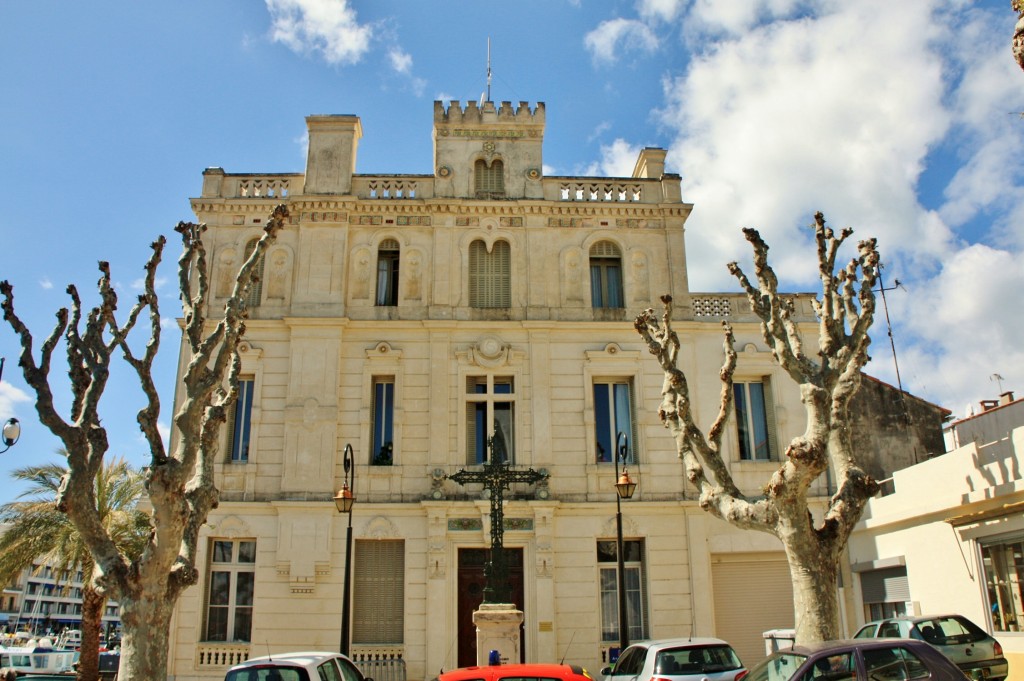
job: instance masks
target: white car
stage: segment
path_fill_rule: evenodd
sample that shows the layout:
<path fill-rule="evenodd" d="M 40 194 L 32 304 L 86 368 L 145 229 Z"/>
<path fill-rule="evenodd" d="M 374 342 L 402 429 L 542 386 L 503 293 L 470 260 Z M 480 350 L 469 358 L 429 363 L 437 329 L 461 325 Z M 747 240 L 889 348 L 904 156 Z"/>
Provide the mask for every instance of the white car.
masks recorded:
<path fill-rule="evenodd" d="M 347 656 L 332 652 L 292 652 L 253 658 L 229 668 L 224 681 L 374 681 L 363 675 Z"/>
<path fill-rule="evenodd" d="M 651 679 L 670 681 L 740 681 L 748 672 L 730 645 L 725 641 L 714 638 L 679 638 L 643 641 L 632 644 L 621 653 L 614 666 L 601 669 L 605 681 L 647 681 Z"/>

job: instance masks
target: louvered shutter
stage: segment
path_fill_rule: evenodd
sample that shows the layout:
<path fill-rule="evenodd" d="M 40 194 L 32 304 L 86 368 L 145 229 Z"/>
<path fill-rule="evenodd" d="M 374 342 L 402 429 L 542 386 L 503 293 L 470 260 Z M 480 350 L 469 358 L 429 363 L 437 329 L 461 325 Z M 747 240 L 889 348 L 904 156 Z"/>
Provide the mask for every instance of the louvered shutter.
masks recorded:
<path fill-rule="evenodd" d="M 355 541 L 353 605 L 353 644 L 400 644 L 404 642 L 404 540 L 373 540 Z"/>

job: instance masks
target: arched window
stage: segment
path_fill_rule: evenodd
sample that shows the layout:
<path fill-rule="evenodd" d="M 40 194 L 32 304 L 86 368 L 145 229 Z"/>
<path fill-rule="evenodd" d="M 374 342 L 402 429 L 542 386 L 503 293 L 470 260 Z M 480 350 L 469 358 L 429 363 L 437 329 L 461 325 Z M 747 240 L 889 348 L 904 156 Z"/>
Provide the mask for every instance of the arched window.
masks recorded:
<path fill-rule="evenodd" d="M 469 302 L 471 307 L 480 308 L 511 308 L 510 273 L 510 247 L 506 241 L 497 241 L 489 253 L 483 240 L 477 240 L 470 243 L 469 256 Z"/>
<path fill-rule="evenodd" d="M 477 198 L 504 198 L 505 194 L 503 178 L 503 161 L 496 159 L 489 164 L 482 159 L 476 161 L 474 168 L 474 187 Z"/>
<path fill-rule="evenodd" d="M 262 288 L 265 258 L 261 257 L 256 266 L 253 282 L 246 300 L 246 305 L 249 309 L 259 306 L 262 298 Z M 247 261 L 250 256 L 256 249 L 257 244 L 259 240 L 254 238 L 247 242 L 243 262 Z"/>
<path fill-rule="evenodd" d="M 396 306 L 398 302 L 398 288 L 400 245 L 395 239 L 385 239 L 380 244 L 378 250 L 376 306 Z"/>
<path fill-rule="evenodd" d="M 590 265 L 592 304 L 592 308 L 624 308 L 623 297 L 621 254 L 619 248 L 613 243 L 609 241 L 602 241 L 593 245 L 590 251 Z"/>

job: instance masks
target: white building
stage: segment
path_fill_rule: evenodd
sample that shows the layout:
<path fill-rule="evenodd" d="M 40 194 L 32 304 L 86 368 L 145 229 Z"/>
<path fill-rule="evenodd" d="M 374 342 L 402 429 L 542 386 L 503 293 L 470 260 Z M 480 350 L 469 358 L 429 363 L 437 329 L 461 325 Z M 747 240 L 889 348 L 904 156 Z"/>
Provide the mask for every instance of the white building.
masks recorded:
<path fill-rule="evenodd" d="M 901 613 L 929 615 L 953 612 L 964 615 L 999 639 L 1009 663 L 1011 681 L 1024 679 L 1024 402 L 1007 393 L 997 402 L 982 403 L 986 411 L 950 424 L 946 435 L 954 449 L 942 456 L 893 473 L 893 494 L 871 500 L 850 542 L 849 549 L 864 620 Z"/>
<path fill-rule="evenodd" d="M 524 611 L 523 656 L 527 661 L 563 660 L 597 669 L 618 641 L 613 453 L 620 433 L 628 440 L 628 468 L 640 487 L 623 507 L 630 639 L 703 634 L 726 637 L 749 662 L 763 654 L 762 630 L 793 625 L 791 582 L 781 546 L 771 535 L 736 530 L 699 510 L 670 437 L 657 416 L 663 375 L 631 324 L 665 292 L 673 296 L 685 367 L 699 420 L 711 421 L 717 408 L 723 318 L 732 322 L 740 351 L 736 394 L 746 416 L 728 435 L 732 471 L 741 487 L 754 493 L 777 466 L 782 445 L 805 428 L 798 390 L 773 362 L 744 295 L 689 291 L 683 228 L 692 208 L 680 195 L 680 177 L 664 171 L 665 150 L 643 149 L 631 177 L 547 177 L 542 173 L 545 106 L 435 102 L 433 173 L 366 176 L 354 173 L 362 123 L 356 116 L 310 116 L 306 173 L 234 174 L 210 167 L 192 209 L 207 226 L 215 309 L 228 296 L 234 274 L 275 203 L 288 203 L 292 220 L 266 255 L 247 327 L 241 393 L 216 472 L 222 500 L 205 529 L 202 582 L 183 596 L 175 616 L 170 674 L 180 678 L 221 678 L 226 665 L 254 654 L 300 649 L 337 649 L 341 624 L 346 522 L 331 502 L 343 479 L 343 450 L 350 444 L 356 456 L 351 650 L 358 654 L 401 654 L 411 680 L 476 660 L 472 613 L 481 600 L 482 565 L 490 540 L 489 504 L 478 485 L 460 486 L 445 477 L 486 460 L 485 438 L 500 430 L 511 463 L 550 474 L 542 484 L 514 486 L 506 495 L 504 541 L 511 555 L 514 601 Z M 798 320 L 815 333 L 811 295 L 795 296 Z M 816 492 L 830 492 L 824 476 Z"/>

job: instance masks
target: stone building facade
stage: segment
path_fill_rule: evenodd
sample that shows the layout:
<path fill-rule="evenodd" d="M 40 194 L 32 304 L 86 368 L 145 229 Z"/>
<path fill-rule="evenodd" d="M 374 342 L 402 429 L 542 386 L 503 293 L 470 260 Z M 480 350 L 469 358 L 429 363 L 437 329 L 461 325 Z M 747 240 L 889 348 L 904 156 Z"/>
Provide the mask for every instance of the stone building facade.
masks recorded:
<path fill-rule="evenodd" d="M 352 652 L 358 655 L 401 655 L 412 680 L 475 660 L 471 614 L 480 600 L 481 564 L 490 541 L 489 504 L 478 485 L 459 486 L 445 476 L 486 461 L 488 437 L 499 435 L 510 463 L 549 474 L 542 483 L 515 486 L 505 495 L 504 544 L 510 550 L 514 599 L 524 614 L 522 655 L 526 661 L 566 660 L 596 670 L 618 644 L 613 451 L 627 440 L 627 465 L 639 488 L 623 506 L 630 639 L 711 634 L 728 638 L 751 664 L 763 651 L 762 630 L 793 625 L 791 586 L 781 545 L 769 535 L 733 529 L 698 509 L 670 437 L 657 417 L 663 375 L 632 326 L 633 318 L 667 292 L 673 296 L 685 367 L 701 422 L 711 422 L 717 408 L 724 318 L 733 323 L 740 357 L 735 379 L 746 417 L 728 436 L 732 470 L 741 487 L 754 493 L 777 466 L 783 445 L 805 427 L 798 391 L 773 362 L 743 295 L 689 291 L 683 229 L 693 206 L 681 200 L 679 176 L 665 172 L 665 150 L 642 149 L 631 177 L 544 176 L 545 104 L 435 102 L 433 174 L 360 175 L 354 172 L 362 125 L 356 116 L 309 116 L 309 154 L 305 173 L 266 175 L 205 170 L 201 195 L 191 205 L 208 230 L 215 307 L 229 294 L 232 276 L 276 203 L 288 203 L 291 222 L 266 254 L 241 353 L 244 379 L 216 471 L 222 502 L 208 521 L 201 582 L 181 599 L 175 616 L 170 674 L 176 678 L 222 678 L 226 665 L 249 656 L 299 649 L 338 650 L 347 521 L 331 503 L 344 478 L 343 453 L 350 444 L 354 457 Z M 797 318 L 815 333 L 811 295 L 797 295 Z M 823 476 L 816 493 L 830 492 Z"/>

